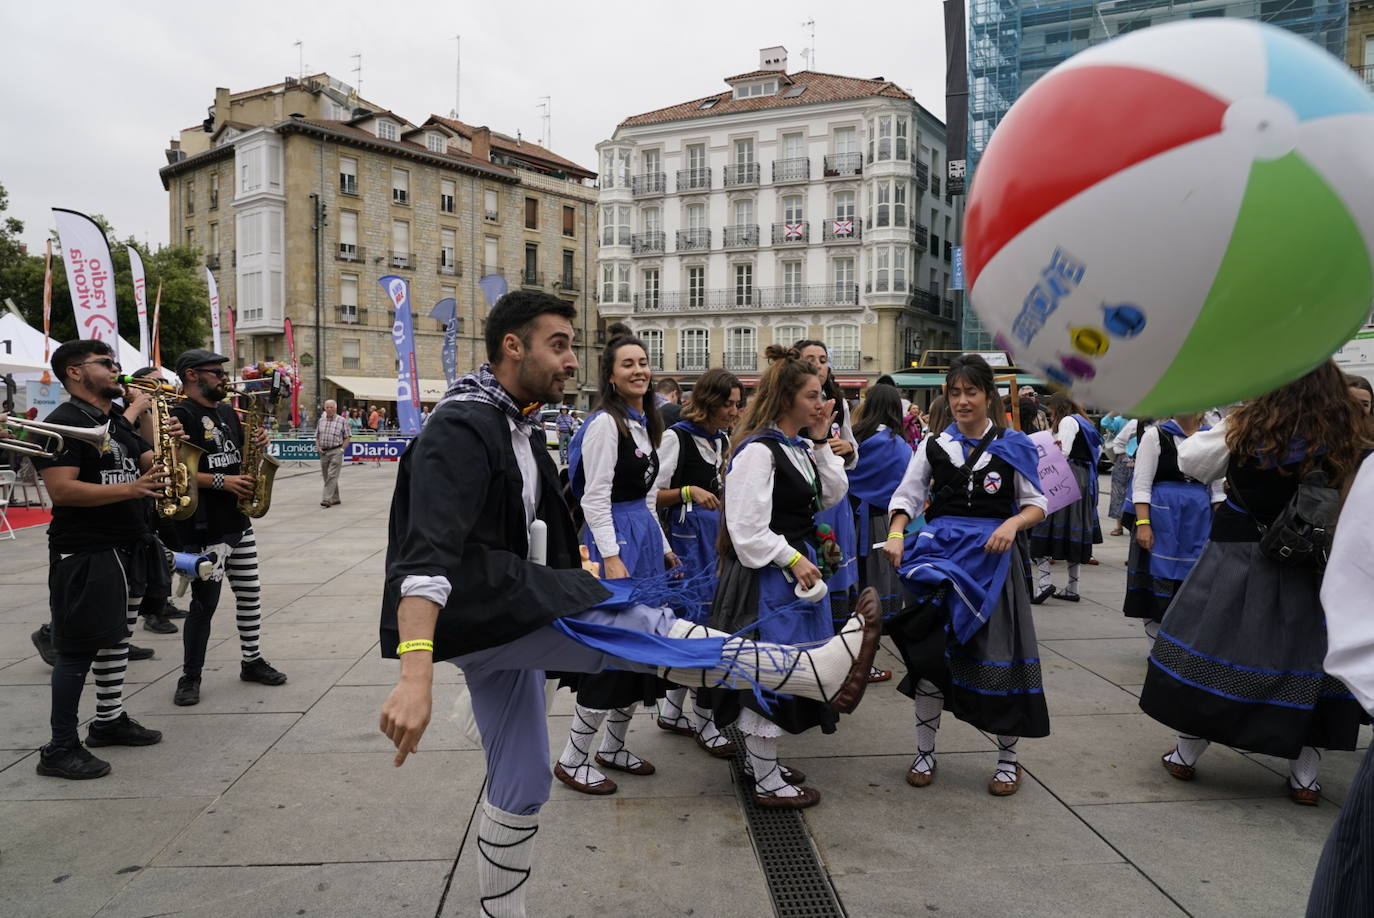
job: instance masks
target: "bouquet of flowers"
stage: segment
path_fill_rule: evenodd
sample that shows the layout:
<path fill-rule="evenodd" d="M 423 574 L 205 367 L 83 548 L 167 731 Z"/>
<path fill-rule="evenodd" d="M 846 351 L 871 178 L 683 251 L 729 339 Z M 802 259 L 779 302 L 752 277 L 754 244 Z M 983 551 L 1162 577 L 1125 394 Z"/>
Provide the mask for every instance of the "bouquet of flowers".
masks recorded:
<path fill-rule="evenodd" d="M 291 365 L 283 361 L 262 361 L 242 367 L 240 375 L 244 390 L 249 391 L 264 391 L 271 387 L 274 375 L 280 372 L 283 391 L 290 391 L 293 384 L 291 369 Z"/>

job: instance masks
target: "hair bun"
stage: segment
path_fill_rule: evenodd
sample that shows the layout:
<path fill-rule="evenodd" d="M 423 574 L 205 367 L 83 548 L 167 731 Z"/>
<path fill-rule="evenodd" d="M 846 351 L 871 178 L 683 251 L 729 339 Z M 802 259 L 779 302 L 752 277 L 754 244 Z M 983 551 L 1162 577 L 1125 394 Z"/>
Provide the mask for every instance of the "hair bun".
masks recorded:
<path fill-rule="evenodd" d="M 621 322 L 614 322 L 607 326 L 606 333 L 608 340 L 611 339 L 624 336 L 631 336 L 633 333 L 629 326 Z"/>
<path fill-rule="evenodd" d="M 768 361 L 773 362 L 781 360 L 792 359 L 798 360 L 801 359 L 800 352 L 794 347 L 787 347 L 773 343 L 765 348 L 764 355 Z"/>

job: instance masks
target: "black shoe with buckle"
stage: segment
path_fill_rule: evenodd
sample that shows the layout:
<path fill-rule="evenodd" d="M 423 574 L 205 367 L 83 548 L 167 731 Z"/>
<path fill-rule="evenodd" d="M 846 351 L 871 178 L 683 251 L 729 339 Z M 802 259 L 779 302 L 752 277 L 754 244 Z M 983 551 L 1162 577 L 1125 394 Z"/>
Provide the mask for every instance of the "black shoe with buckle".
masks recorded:
<path fill-rule="evenodd" d="M 143 629 L 152 633 L 167 634 L 176 633 L 181 629 L 162 614 L 154 612 L 144 616 Z"/>
<path fill-rule="evenodd" d="M 271 686 L 281 685 L 287 682 L 287 675 L 273 668 L 264 658 L 259 657 L 251 661 L 241 663 L 240 677 L 242 681 L 258 683 Z"/>
<path fill-rule="evenodd" d="M 54 666 L 56 655 L 53 647 L 50 629 L 45 625 L 31 634 L 31 639 L 40 656 L 47 665 Z"/>
<path fill-rule="evenodd" d="M 173 700 L 176 706 L 193 706 L 199 703 L 201 679 L 199 676 L 190 676 L 184 675 L 179 678 Z"/>
<path fill-rule="evenodd" d="M 162 732 L 143 727 L 123 712 L 116 720 L 109 722 L 93 721 L 88 728 L 87 745 L 93 747 L 99 747 L 116 745 L 133 746 L 147 746 L 159 743 L 162 738 Z"/>
<path fill-rule="evenodd" d="M 82 780 L 100 778 L 109 773 L 111 768 L 109 763 L 94 756 L 78 742 L 73 746 L 55 746 L 48 744 L 41 748 L 36 768 L 36 773 L 42 776 L 58 777 L 70 780 Z"/>

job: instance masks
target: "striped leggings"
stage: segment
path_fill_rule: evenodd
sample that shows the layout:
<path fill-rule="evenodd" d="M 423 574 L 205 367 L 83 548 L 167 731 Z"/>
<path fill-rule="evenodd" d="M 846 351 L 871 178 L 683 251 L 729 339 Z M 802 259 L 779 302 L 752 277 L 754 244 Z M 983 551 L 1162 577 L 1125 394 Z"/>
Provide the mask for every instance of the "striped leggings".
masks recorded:
<path fill-rule="evenodd" d="M 129 646 L 127 636 L 125 640 L 111 647 L 89 652 L 58 652 L 51 680 L 52 703 L 50 717 L 53 745 L 58 746 L 73 746 L 78 742 L 78 712 L 80 699 L 88 671 L 93 675 L 96 688 L 96 721 L 108 722 L 118 719 L 124 711 L 122 697 L 128 662 Z M 126 596 L 126 623 L 130 633 L 136 623 L 142 596 Z"/>
<path fill-rule="evenodd" d="M 234 594 L 236 605 L 236 620 L 243 662 L 248 662 L 260 658 L 261 592 L 255 534 L 250 526 L 231 549 L 225 563 L 225 576 Z M 211 620 L 217 608 L 224 581 L 194 581 L 191 586 L 192 602 L 182 630 L 184 650 L 184 673 L 189 676 L 199 676 L 203 668 L 211 630 Z"/>

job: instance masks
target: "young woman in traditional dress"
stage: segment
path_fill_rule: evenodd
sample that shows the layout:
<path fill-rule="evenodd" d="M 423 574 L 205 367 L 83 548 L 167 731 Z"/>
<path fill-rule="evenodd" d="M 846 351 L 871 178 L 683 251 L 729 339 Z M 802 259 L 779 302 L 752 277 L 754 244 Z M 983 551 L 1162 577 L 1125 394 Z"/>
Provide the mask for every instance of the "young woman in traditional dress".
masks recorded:
<path fill-rule="evenodd" d="M 1103 441 L 1096 427 L 1083 414 L 1081 408 L 1065 395 L 1057 394 L 1049 399 L 1050 428 L 1068 461 L 1081 495 L 1080 499 L 1052 513 L 1032 531 L 1030 538 L 1030 554 L 1036 561 L 1039 575 L 1033 603 L 1038 604 L 1051 597 L 1073 602 L 1080 601 L 1078 589 L 1080 565 L 1091 561 L 1094 544 L 1103 542 L 1097 512 L 1098 490 L 1097 466 Z M 1052 586 L 1050 560 L 1067 561 L 1068 580 L 1065 589 L 1057 590 Z"/>

